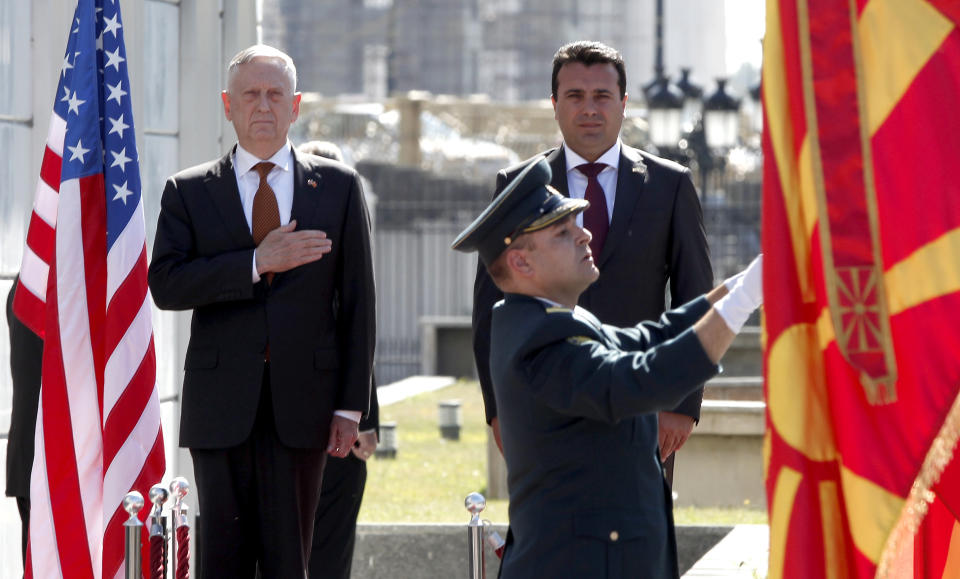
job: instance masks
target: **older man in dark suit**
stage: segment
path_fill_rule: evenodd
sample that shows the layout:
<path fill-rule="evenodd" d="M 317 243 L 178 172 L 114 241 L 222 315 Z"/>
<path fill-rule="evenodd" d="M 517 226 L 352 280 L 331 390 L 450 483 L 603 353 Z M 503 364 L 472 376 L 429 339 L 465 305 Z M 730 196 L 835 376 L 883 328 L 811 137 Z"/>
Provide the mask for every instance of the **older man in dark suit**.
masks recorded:
<path fill-rule="evenodd" d="M 575 215 L 589 206 L 587 201 L 564 197 L 549 186 L 551 171 L 547 160 L 539 159 L 526 165 L 485 211 L 453 242 L 454 249 L 479 252 L 482 264 L 505 296 L 493 310 L 490 370 L 500 412 L 500 428 L 508 475 L 510 527 L 500 573 L 504 579 L 536 577 L 637 577 L 663 579 L 679 577 L 670 493 L 662 474 L 657 449 L 657 412 L 673 407 L 718 371 L 717 363 L 751 313 L 761 302 L 761 259 L 713 291 L 661 316 L 660 320 L 623 328 L 602 324 L 590 311 L 577 305 L 583 291 L 600 276 L 590 245 L 592 233 L 576 224 Z"/>
<path fill-rule="evenodd" d="M 552 186 L 567 197 L 590 200 L 592 206 L 576 219 L 593 234 L 591 246 L 601 277 L 581 295 L 579 304 L 593 312 L 605 323 L 622 326 L 659 318 L 665 309 L 667 282 L 674 306 L 680 305 L 712 288 L 713 279 L 700 204 L 687 168 L 620 143 L 619 134 L 627 100 L 625 68 L 621 54 L 608 46 L 594 42 L 576 42 L 560 47 L 553 60 L 552 101 L 564 144 L 544 154 L 552 169 Z M 476 276 L 473 314 L 475 355 L 487 417 L 499 444 L 498 401 L 494 399 L 489 367 L 491 307 L 502 296 L 481 265 Z M 659 416 L 659 441 L 662 458 L 667 461 L 667 476 L 672 478 L 672 453 L 686 441 L 699 415 L 703 389 L 697 389 L 673 408 L 664 409 Z M 526 166 L 527 162 L 501 171 L 497 177 L 497 193 Z"/>
<path fill-rule="evenodd" d="M 368 215 L 357 173 L 345 165 L 296 151 L 287 138 L 288 130 L 300 111 L 294 63 L 284 52 L 260 44 L 238 53 L 228 67 L 228 87 L 222 94 L 225 114 L 236 130 L 239 144 L 223 158 L 182 172 L 166 181 L 148 281 L 157 306 L 168 309 L 194 309 L 190 341 L 186 355 L 179 443 L 191 449 L 203 522 L 200 543 L 204 577 L 253 577 L 257 567 L 265 578 L 304 577 L 309 559 L 314 518 L 326 454 L 344 458 L 357 441 L 359 418 L 368 411 L 375 335 L 375 302 Z"/>

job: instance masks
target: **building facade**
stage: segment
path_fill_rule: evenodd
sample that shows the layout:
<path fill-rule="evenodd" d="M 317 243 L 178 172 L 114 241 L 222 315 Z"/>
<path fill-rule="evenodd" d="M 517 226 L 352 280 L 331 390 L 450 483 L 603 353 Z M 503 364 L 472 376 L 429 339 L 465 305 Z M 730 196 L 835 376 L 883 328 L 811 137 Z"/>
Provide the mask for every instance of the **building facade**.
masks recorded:
<path fill-rule="evenodd" d="M 298 64 L 301 90 L 321 93 L 328 96 L 359 95 L 376 100 L 393 93 L 420 90 L 450 95 L 488 94 L 493 100 L 511 102 L 549 98 L 552 55 L 560 45 L 573 40 L 592 39 L 605 42 L 621 50 L 627 63 L 628 92 L 639 95 L 639 87 L 653 77 L 655 0 L 398 0 L 263 0 L 263 40 L 289 52 Z M 698 82 L 708 86 L 716 76 L 725 76 L 724 2 L 713 0 L 673 0 L 664 3 L 664 63 L 667 74 L 678 75 L 680 67 L 691 67 Z"/>

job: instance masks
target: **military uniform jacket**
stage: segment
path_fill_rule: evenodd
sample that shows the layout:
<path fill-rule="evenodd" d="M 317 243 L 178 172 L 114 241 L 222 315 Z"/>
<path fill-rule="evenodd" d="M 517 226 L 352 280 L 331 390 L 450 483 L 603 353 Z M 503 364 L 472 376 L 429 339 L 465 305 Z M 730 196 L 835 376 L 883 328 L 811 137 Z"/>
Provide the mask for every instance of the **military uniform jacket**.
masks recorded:
<path fill-rule="evenodd" d="M 656 412 L 675 406 L 719 370 L 707 356 L 691 327 L 711 306 L 703 297 L 664 314 L 658 322 L 645 322 L 627 329 L 603 325 L 586 309 L 551 308 L 536 298 L 509 294 L 493 309 L 491 367 L 508 475 L 510 530 L 500 575 L 505 578 L 615 577 L 659 579 L 678 576 L 671 500 L 657 455 L 658 433 Z"/>
<path fill-rule="evenodd" d="M 622 144 L 615 201 L 609 231 L 602 252 L 594 257 L 601 276 L 581 295 L 578 303 L 604 322 L 618 327 L 631 326 L 643 320 L 656 320 L 665 311 L 665 290 L 669 282 L 672 307 L 678 307 L 709 291 L 714 285 L 700 202 L 687 168 Z M 491 308 L 502 296 L 480 262 L 475 281 L 473 319 L 475 360 L 484 400 L 487 423 L 496 416 L 500 400 L 494 400 L 489 367 Z M 560 147 L 544 153 L 553 173 L 551 184 L 563 195 L 568 195 L 567 170 L 564 149 Z M 703 389 L 697 389 L 672 408 L 663 408 L 699 420 Z M 496 190 L 499 194 L 529 161 L 498 172 Z"/>

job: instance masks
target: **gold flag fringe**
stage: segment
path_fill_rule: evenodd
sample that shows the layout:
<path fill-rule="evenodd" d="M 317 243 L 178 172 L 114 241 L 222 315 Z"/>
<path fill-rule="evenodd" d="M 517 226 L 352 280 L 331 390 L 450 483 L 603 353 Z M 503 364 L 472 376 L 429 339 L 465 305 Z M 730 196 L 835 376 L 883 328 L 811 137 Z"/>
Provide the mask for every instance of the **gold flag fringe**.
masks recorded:
<path fill-rule="evenodd" d="M 939 480 L 940 476 L 953 459 L 960 434 L 960 395 L 958 395 L 951 407 L 941 428 L 931 445 L 912 487 L 899 519 L 888 537 L 877 568 L 876 579 L 893 579 L 891 572 L 905 542 L 914 540 L 921 524 L 935 498 L 932 488 Z"/>

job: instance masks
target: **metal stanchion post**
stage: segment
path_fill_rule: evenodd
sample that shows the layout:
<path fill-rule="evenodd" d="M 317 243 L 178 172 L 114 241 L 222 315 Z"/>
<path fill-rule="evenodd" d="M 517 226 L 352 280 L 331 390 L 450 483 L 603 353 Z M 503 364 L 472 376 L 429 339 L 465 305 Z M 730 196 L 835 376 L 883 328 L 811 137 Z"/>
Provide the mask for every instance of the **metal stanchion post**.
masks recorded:
<path fill-rule="evenodd" d="M 130 518 L 124 523 L 125 531 L 125 579 L 139 579 L 142 573 L 141 554 L 141 541 L 143 524 L 139 519 L 137 515 L 144 505 L 144 499 L 138 491 L 132 491 L 124 497 L 122 507 L 130 514 Z"/>
<path fill-rule="evenodd" d="M 179 549 L 177 531 L 177 525 L 179 521 L 183 506 L 183 499 L 189 489 L 189 484 L 184 477 L 175 477 L 170 484 L 170 493 L 173 499 L 172 512 L 172 544 L 171 563 L 170 567 L 173 571 L 170 575 L 171 579 L 179 579 L 177 555 Z"/>
<path fill-rule="evenodd" d="M 170 529 L 171 525 L 169 524 L 170 514 L 168 513 L 161 516 L 161 522 L 163 542 L 162 543 L 162 559 L 163 563 L 162 570 L 162 579 L 166 579 L 169 577 L 170 561 L 170 544 L 171 540 L 170 533 Z"/>
<path fill-rule="evenodd" d="M 480 513 L 485 509 L 486 503 L 484 496 L 478 493 L 471 493 L 465 499 L 465 507 L 471 514 L 471 518 L 468 524 L 468 539 L 469 579 L 485 579 L 485 567 L 483 543 L 483 523 L 480 518 Z"/>
<path fill-rule="evenodd" d="M 165 544 L 166 536 L 163 522 L 162 508 L 168 497 L 169 493 L 162 485 L 158 484 L 152 487 L 149 492 L 149 498 L 153 506 L 149 521 L 150 563 L 150 579 L 163 579 L 165 575 Z"/>

